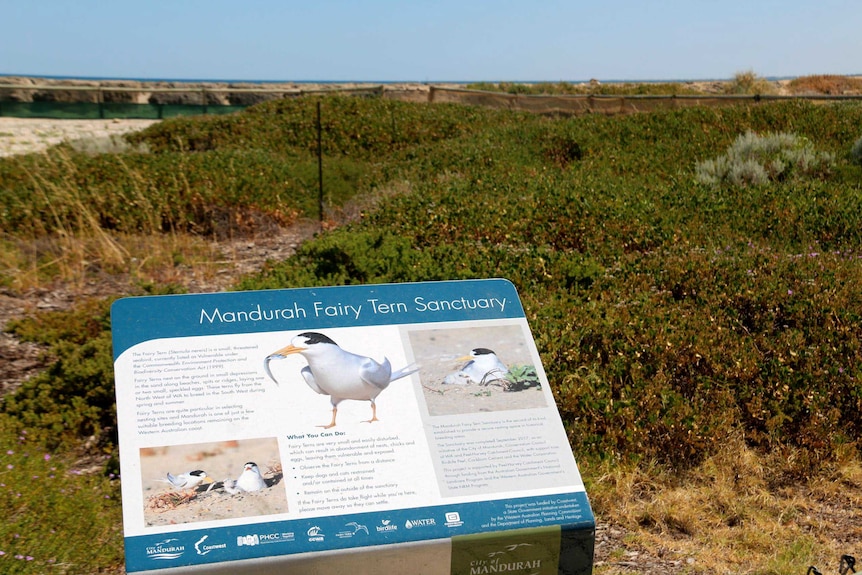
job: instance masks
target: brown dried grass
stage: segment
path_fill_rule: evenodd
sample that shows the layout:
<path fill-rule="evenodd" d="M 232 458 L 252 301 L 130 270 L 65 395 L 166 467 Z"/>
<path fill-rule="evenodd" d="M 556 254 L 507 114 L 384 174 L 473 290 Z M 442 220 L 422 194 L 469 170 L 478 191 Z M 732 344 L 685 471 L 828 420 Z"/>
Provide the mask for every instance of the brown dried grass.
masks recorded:
<path fill-rule="evenodd" d="M 812 75 L 793 79 L 787 84 L 787 88 L 790 93 L 794 95 L 814 94 L 829 95 L 857 95 L 862 94 L 862 77 L 858 77 L 835 75 Z"/>
<path fill-rule="evenodd" d="M 862 533 L 862 467 L 852 454 L 833 468 L 806 483 L 787 482 L 781 471 L 785 453 L 761 455 L 748 448 L 743 437 L 739 435 L 728 439 L 722 449 L 695 469 L 681 474 L 651 463 L 622 466 L 607 465 L 602 473 L 593 469 L 587 474 L 599 478 L 587 489 L 598 520 L 623 527 L 628 533 L 627 549 L 679 564 L 685 573 L 804 573 L 809 565 L 819 565 L 820 569 L 837 563 L 843 553 L 853 554 Z M 612 562 L 597 569 L 597 574 L 623 573 Z"/>

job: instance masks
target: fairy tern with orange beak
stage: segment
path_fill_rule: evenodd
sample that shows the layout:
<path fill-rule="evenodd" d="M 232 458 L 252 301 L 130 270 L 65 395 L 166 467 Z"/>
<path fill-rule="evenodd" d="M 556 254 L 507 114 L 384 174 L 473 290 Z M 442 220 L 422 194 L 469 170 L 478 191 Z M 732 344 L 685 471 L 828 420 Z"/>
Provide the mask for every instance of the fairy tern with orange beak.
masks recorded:
<path fill-rule="evenodd" d="M 486 384 L 492 381 L 504 379 L 509 372 L 508 368 L 498 357 L 494 351 L 487 348 L 474 348 L 469 355 L 458 358 L 456 361 L 466 361 L 459 371 L 446 376 L 443 383 L 450 384 L 465 384 L 472 383 Z"/>
<path fill-rule="evenodd" d="M 268 376 L 278 385 L 277 380 L 270 370 L 270 362 L 274 359 L 283 359 L 293 354 L 300 354 L 308 361 L 308 366 L 302 368 L 300 373 L 310 388 L 320 394 L 330 396 L 332 407 L 332 418 L 330 424 L 319 426 L 325 428 L 330 428 L 336 425 L 337 407 L 342 400 L 351 400 L 370 401 L 372 409 L 372 418 L 366 422 L 378 421 L 376 414 L 376 398 L 391 382 L 410 375 L 418 371 L 418 367 L 412 364 L 393 372 L 389 359 L 384 357 L 382 364 L 371 358 L 346 351 L 340 347 L 331 338 L 316 332 L 304 332 L 294 337 L 289 345 L 267 356 L 264 362 L 264 368 Z"/>

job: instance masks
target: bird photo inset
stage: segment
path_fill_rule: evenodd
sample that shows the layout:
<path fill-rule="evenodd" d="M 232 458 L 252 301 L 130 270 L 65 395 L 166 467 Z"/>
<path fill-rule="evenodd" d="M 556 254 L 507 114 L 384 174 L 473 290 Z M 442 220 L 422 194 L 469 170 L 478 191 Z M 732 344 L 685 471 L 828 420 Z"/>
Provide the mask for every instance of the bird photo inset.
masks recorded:
<path fill-rule="evenodd" d="M 423 328 L 410 329 L 406 331 L 410 359 L 422 366 L 418 375 L 421 385 L 422 401 L 429 416 L 447 416 L 473 413 L 544 408 L 550 404 L 541 382 L 537 356 L 530 342 L 530 332 L 520 323 L 492 325 L 469 325 L 429 329 Z"/>
<path fill-rule="evenodd" d="M 481 347 L 473 349 L 469 355 L 458 358 L 456 361 L 460 362 L 467 361 L 458 371 L 447 375 L 444 379 L 444 384 L 465 384 L 474 383 L 485 385 L 493 381 L 505 379 L 509 373 L 508 367 L 501 361 L 493 350 Z"/>
<path fill-rule="evenodd" d="M 372 409 L 372 417 L 364 422 L 377 422 L 376 399 L 392 382 L 410 375 L 418 371 L 418 367 L 412 364 L 404 367 L 393 372 L 390 362 L 385 356 L 381 363 L 370 357 L 360 355 L 344 350 L 326 335 L 315 332 L 304 332 L 292 338 L 289 345 L 267 356 L 264 361 L 264 368 L 268 376 L 278 385 L 278 380 L 271 371 L 270 361 L 284 359 L 294 354 L 301 354 L 308 364 L 299 371 L 309 387 L 320 395 L 329 395 L 332 408 L 331 421 L 327 424 L 318 426 L 329 429 L 336 425 L 338 405 L 345 400 L 369 401 Z"/>
<path fill-rule="evenodd" d="M 242 473 L 236 480 L 228 478 L 223 481 L 223 489 L 230 494 L 235 494 L 245 492 L 254 492 L 266 488 L 267 484 L 260 472 L 258 465 L 253 462 L 248 462 L 244 464 Z"/>
<path fill-rule="evenodd" d="M 278 438 L 270 436 L 257 438 L 223 439 L 197 443 L 163 445 L 140 449 L 140 463 L 141 493 L 144 523 L 148 527 L 158 527 L 288 513 L 289 507 Z"/>

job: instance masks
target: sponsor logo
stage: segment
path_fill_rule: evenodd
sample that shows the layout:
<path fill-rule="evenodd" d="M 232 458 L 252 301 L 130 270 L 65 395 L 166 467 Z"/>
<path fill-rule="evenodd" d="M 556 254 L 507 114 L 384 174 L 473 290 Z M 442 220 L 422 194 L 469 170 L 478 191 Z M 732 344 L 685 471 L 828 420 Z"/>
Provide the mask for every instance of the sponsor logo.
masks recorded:
<path fill-rule="evenodd" d="M 205 534 L 202 538 L 195 543 L 194 547 L 198 555 L 205 555 L 209 553 L 214 550 L 225 549 L 227 548 L 227 543 L 211 544 L 207 544 L 205 543 L 209 536 Z"/>
<path fill-rule="evenodd" d="M 320 542 L 324 541 L 325 535 L 321 532 L 321 528 L 318 526 L 311 526 L 307 531 L 308 541 L 313 542 Z"/>
<path fill-rule="evenodd" d="M 336 533 L 336 537 L 344 539 L 345 538 L 350 538 L 357 534 L 357 533 L 364 532 L 365 536 L 369 534 L 367 526 L 356 522 L 351 522 L 346 524 L 344 529 Z"/>
<path fill-rule="evenodd" d="M 259 534 L 237 536 L 237 546 L 253 546 L 263 544 L 280 543 L 291 542 L 295 540 L 295 536 L 293 532 L 277 532 L 273 533 Z"/>
<path fill-rule="evenodd" d="M 186 548 L 182 545 L 178 545 L 179 539 L 174 538 L 170 538 L 159 542 L 151 546 L 146 546 L 146 553 L 147 557 L 153 560 L 169 560 L 176 559 L 182 556 Z"/>
<path fill-rule="evenodd" d="M 379 533 L 393 532 L 398 530 L 397 525 L 391 523 L 391 520 L 387 519 L 383 519 L 385 520 L 381 520 L 381 525 L 376 526 L 376 531 Z"/>
<path fill-rule="evenodd" d="M 255 534 L 256 535 L 246 535 L 237 537 L 237 546 L 240 547 L 244 545 L 247 546 L 254 546 L 260 544 L 259 536 Z"/>
<path fill-rule="evenodd" d="M 445 515 L 445 525 L 450 528 L 462 526 L 464 522 L 461 520 L 459 512 L 446 512 Z"/>
<path fill-rule="evenodd" d="M 258 536 L 261 544 L 274 543 L 288 542 L 294 540 L 294 532 L 274 532 L 276 533 L 263 534 L 259 534 Z"/>
<path fill-rule="evenodd" d="M 405 523 L 405 528 L 410 529 L 417 527 L 424 527 L 435 526 L 436 522 L 434 518 L 420 518 L 416 519 L 408 519 Z"/>

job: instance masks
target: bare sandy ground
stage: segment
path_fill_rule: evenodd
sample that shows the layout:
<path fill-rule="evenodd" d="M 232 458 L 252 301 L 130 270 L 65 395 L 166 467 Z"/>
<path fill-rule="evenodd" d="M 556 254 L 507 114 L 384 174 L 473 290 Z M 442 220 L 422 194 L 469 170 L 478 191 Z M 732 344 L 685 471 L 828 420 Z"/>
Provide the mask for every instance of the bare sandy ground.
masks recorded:
<path fill-rule="evenodd" d="M 128 132 L 141 130 L 158 121 L 143 119 L 111 119 L 91 120 L 22 118 L 0 117 L 0 157 L 41 151 L 64 141 L 93 140 L 95 146 L 100 141 L 107 141 L 114 137 Z"/>

